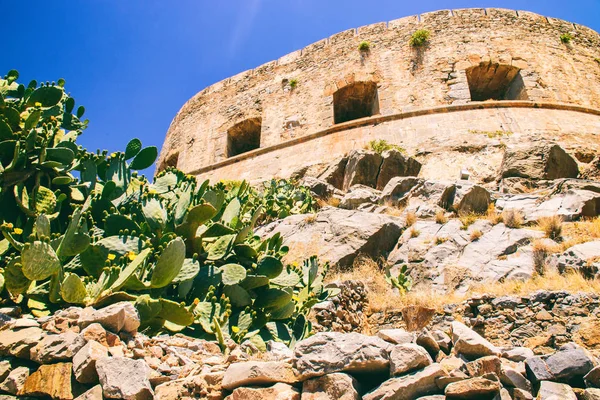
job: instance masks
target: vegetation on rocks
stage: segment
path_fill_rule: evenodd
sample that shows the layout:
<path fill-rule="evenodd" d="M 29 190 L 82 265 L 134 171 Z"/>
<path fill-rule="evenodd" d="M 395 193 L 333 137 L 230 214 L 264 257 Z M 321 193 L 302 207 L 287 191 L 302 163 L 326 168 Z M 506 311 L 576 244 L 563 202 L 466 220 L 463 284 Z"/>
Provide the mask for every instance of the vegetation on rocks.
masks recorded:
<path fill-rule="evenodd" d="M 419 29 L 413 33 L 409 41 L 410 46 L 415 47 L 420 47 L 424 46 L 429 39 L 430 35 L 430 31 L 423 29 Z"/>
<path fill-rule="evenodd" d="M 382 140 L 374 140 L 369 142 L 368 147 L 369 150 L 372 150 L 380 154 L 388 150 L 396 150 L 402 153 L 404 153 L 407 151 L 405 149 L 398 145 L 392 144 L 386 141 L 387 140 L 380 139 Z"/>
<path fill-rule="evenodd" d="M 292 343 L 310 334 L 311 325 L 306 317 L 312 306 L 334 294 L 334 290 L 325 289 L 322 282 L 328 266 L 321 268 L 314 256 L 299 266 L 282 264 L 281 258 L 288 251 L 279 235 L 263 240 L 253 234 L 254 224 L 294 214 L 313 212 L 317 205 L 308 190 L 284 180 L 272 180 L 260 192 L 245 182 L 208 184 L 171 167 L 159 173 L 152 182 L 136 172 L 152 166 L 158 154 L 155 147 L 143 148 L 140 139 L 131 140 L 123 153 L 89 152 L 75 142 L 86 126 L 81 105 L 75 112 L 75 100 L 63 90 L 64 81 L 39 86 L 34 80 L 26 86 L 17 83 L 18 73 L 11 70 L 0 82 L 0 216 L 3 239 L 0 243 L 0 289 L 3 301 L 15 303 L 39 316 L 73 304 L 98 307 L 121 301 L 132 301 L 140 315 L 143 330 L 150 332 L 185 330 L 190 335 L 215 339 L 223 346 L 227 337 L 239 342 L 250 340 L 261 349 L 265 340 L 274 339 Z"/>

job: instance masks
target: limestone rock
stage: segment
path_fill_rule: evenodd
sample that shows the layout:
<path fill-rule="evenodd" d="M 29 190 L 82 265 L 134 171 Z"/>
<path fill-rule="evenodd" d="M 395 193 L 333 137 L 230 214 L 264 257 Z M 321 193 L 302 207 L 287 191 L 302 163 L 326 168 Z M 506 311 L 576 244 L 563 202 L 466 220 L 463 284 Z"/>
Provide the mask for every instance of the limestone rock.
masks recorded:
<path fill-rule="evenodd" d="M 379 199 L 381 193 L 373 189 L 363 185 L 353 185 L 348 191 L 341 201 L 339 207 L 343 209 L 350 209 L 348 210 L 356 209 L 360 206 L 364 204 L 371 204 L 376 203 Z"/>
<path fill-rule="evenodd" d="M 120 357 L 98 359 L 96 362 L 96 368 L 105 398 L 112 398 L 130 400 L 144 400 L 153 398 L 153 392 L 148 377 L 148 365 L 142 360 L 136 360 Z"/>
<path fill-rule="evenodd" d="M 588 387 L 595 387 L 599 388 L 600 386 L 600 366 L 596 366 L 585 375 L 584 378 L 585 382 Z"/>
<path fill-rule="evenodd" d="M 282 383 L 276 383 L 275 385 L 265 388 L 241 387 L 234 390 L 231 395 L 226 398 L 228 400 L 301 400 L 300 392 L 291 385 Z"/>
<path fill-rule="evenodd" d="M 6 360 L 1 360 L 0 363 L 0 383 L 4 381 L 4 380 L 8 375 L 12 369 L 12 367 L 10 361 Z"/>
<path fill-rule="evenodd" d="M 376 258 L 390 251 L 396 243 L 401 233 L 402 223 L 398 218 L 385 215 L 381 215 L 358 211 L 351 211 L 330 207 L 326 207 L 318 212 L 314 221 L 306 222 L 306 215 L 294 215 L 272 223 L 259 229 L 256 233 L 262 237 L 271 236 L 276 233 L 280 233 L 286 245 L 291 248 L 285 260 L 291 262 L 305 259 L 306 253 L 315 254 L 324 262 L 328 261 L 343 267 L 351 265 L 358 254 L 362 253 Z"/>
<path fill-rule="evenodd" d="M 18 393 L 19 396 L 49 396 L 54 399 L 68 400 L 73 399 L 71 384 L 71 377 L 72 363 L 57 363 L 55 364 L 41 365 L 38 370 L 30 375 L 26 380 L 23 386 Z"/>
<path fill-rule="evenodd" d="M 381 329 L 376 335 L 389 343 L 398 344 L 410 343 L 415 341 L 415 334 L 411 332 L 407 332 L 406 330 L 402 329 Z"/>
<path fill-rule="evenodd" d="M 0 391 L 4 391 L 16 395 L 20 390 L 23 386 L 30 373 L 29 369 L 26 367 L 17 367 L 9 372 L 7 376 L 0 385 Z"/>
<path fill-rule="evenodd" d="M 525 361 L 527 358 L 534 357 L 534 354 L 532 350 L 526 347 L 514 347 L 503 351 L 502 357 L 508 359 L 512 361 L 517 362 Z"/>
<path fill-rule="evenodd" d="M 352 185 L 361 184 L 375 188 L 377 184 L 377 179 L 381 165 L 383 161 L 383 157 L 376 152 L 363 150 L 354 150 L 348 156 L 348 161 L 345 167 L 345 173 L 344 177 L 343 190 L 348 190 Z"/>
<path fill-rule="evenodd" d="M 392 346 L 380 338 L 368 336 L 357 333 L 345 334 L 334 332 L 319 333 L 296 344 L 295 351 L 295 366 L 303 379 L 319 376 L 330 373 L 337 372 L 383 372 L 389 368 L 389 352 Z"/>
<path fill-rule="evenodd" d="M 315 195 L 320 198 L 325 199 L 333 196 L 337 189 L 332 185 L 322 180 L 312 177 L 305 177 L 300 181 L 300 185 L 307 187 Z"/>
<path fill-rule="evenodd" d="M 560 271 L 571 269 L 577 270 L 583 268 L 589 268 L 592 260 L 599 259 L 600 255 L 600 240 L 596 240 L 594 241 L 578 244 L 571 247 L 564 251 L 557 259 L 557 264 Z"/>
<path fill-rule="evenodd" d="M 591 180 L 600 181 L 600 155 L 598 155 L 586 166 L 581 175 L 581 179 L 586 179 Z"/>
<path fill-rule="evenodd" d="M 222 384 L 222 387 L 228 390 L 232 390 L 241 386 L 262 385 L 279 382 L 286 383 L 296 383 L 298 379 L 289 363 L 280 361 L 249 361 L 230 364 L 225 373 Z"/>
<path fill-rule="evenodd" d="M 577 397 L 569 385 L 548 381 L 542 381 L 537 396 L 537 400 L 577 400 Z"/>
<path fill-rule="evenodd" d="M 29 358 L 31 348 L 41 341 L 44 333 L 42 329 L 35 327 L 16 330 L 8 329 L 0 331 L 0 354 L 5 356 L 10 355 L 21 358 Z"/>
<path fill-rule="evenodd" d="M 73 358 L 73 369 L 76 380 L 82 383 L 94 383 L 98 382 L 98 375 L 96 369 L 96 361 L 101 358 L 108 357 L 108 349 L 95 341 L 91 340 L 79 350 Z"/>
<path fill-rule="evenodd" d="M 344 156 L 328 165 L 326 169 L 317 177 L 338 189 L 343 189 L 345 172 L 348 161 L 348 156 Z"/>
<path fill-rule="evenodd" d="M 390 376 L 396 376 L 403 375 L 414 370 L 421 369 L 433 363 L 433 361 L 427 351 L 422 347 L 413 343 L 407 343 L 394 346 L 390 354 Z"/>
<path fill-rule="evenodd" d="M 499 349 L 488 341 L 462 323 L 455 320 L 452 324 L 452 337 L 454 345 L 454 351 L 458 354 L 462 355 L 468 359 L 474 359 L 489 355 L 500 355 L 501 353 Z"/>
<path fill-rule="evenodd" d="M 559 146 L 555 144 L 526 146 L 518 148 L 510 148 L 506 150 L 502 161 L 501 172 L 501 178 L 512 177 L 521 177 L 535 179 L 545 179 L 576 178 L 579 173 L 578 166 L 576 160 L 568 154 Z"/>
<path fill-rule="evenodd" d="M 476 377 L 452 383 L 445 387 L 445 392 L 446 398 L 451 399 L 490 399 L 500 392 L 500 386 L 499 382 L 480 377 Z"/>
<path fill-rule="evenodd" d="M 100 400 L 103 398 L 102 395 L 102 388 L 100 385 L 96 385 L 79 396 L 74 399 L 77 400 Z"/>
<path fill-rule="evenodd" d="M 392 205 L 397 205 L 405 202 L 410 191 L 416 186 L 422 184 L 423 180 L 415 177 L 394 177 L 388 182 L 382 190 L 381 198 L 384 203 Z"/>
<path fill-rule="evenodd" d="M 30 359 L 41 364 L 46 364 L 61 361 L 70 361 L 74 355 L 85 345 L 85 339 L 74 332 L 70 331 L 66 331 L 65 333 L 54 335 L 47 335 L 34 347 L 30 351 Z"/>
<path fill-rule="evenodd" d="M 502 383 L 510 387 L 514 387 L 530 392 L 532 388 L 531 384 L 528 379 L 523 376 L 520 372 L 513 368 L 507 365 L 503 365 L 501 374 L 499 375 Z"/>
<path fill-rule="evenodd" d="M 412 374 L 396 378 L 392 378 L 382 383 L 380 386 L 363 396 L 363 400 L 381 400 L 385 399 L 404 400 L 412 400 L 421 396 L 432 394 L 440 393 L 441 391 L 436 383 L 436 378 L 447 376 L 447 372 L 438 364 L 431 364 L 422 370 Z"/>
<path fill-rule="evenodd" d="M 414 176 L 415 178 L 419 174 L 422 164 L 412 157 L 407 157 L 397 150 L 393 149 L 382 152 L 382 158 L 383 158 L 377 178 L 376 187 L 378 190 L 382 190 L 388 183 L 392 179 L 396 177 Z"/>
<path fill-rule="evenodd" d="M 535 384 L 541 381 L 548 380 L 563 382 L 568 382 L 581 380 L 594 368 L 595 363 L 584 349 L 572 349 L 559 351 L 549 356 L 540 356 L 529 358 L 525 362 L 528 379 Z"/>
<path fill-rule="evenodd" d="M 352 376 L 342 373 L 333 373 L 316 378 L 307 380 L 303 382 L 301 400 L 357 400 L 361 399 L 358 390 L 358 382 Z"/>
<path fill-rule="evenodd" d="M 140 319 L 137 311 L 133 305 L 129 302 L 119 302 L 98 310 L 87 308 L 83 310 L 79 319 L 78 324 L 82 329 L 93 323 L 98 323 L 107 329 L 115 333 L 122 332 L 135 332 L 140 325 Z"/>
<path fill-rule="evenodd" d="M 581 396 L 581 400 L 600 400 L 600 389 L 594 388 L 589 388 L 585 390 Z"/>
<path fill-rule="evenodd" d="M 500 358 L 496 356 L 484 356 L 473 361 L 466 363 L 463 368 L 468 375 L 472 377 L 479 377 L 484 376 L 492 373 L 500 376 L 502 369 L 502 363 Z"/>
<path fill-rule="evenodd" d="M 107 331 L 98 323 L 92 323 L 82 330 L 80 334 L 86 341 L 92 340 L 97 342 L 101 344 L 106 347 L 112 347 L 116 346 L 120 344 L 120 340 L 118 336 L 112 333 Z"/>
<path fill-rule="evenodd" d="M 447 191 L 447 199 L 441 200 L 446 204 L 450 206 L 448 208 L 456 211 L 460 214 L 477 213 L 485 213 L 487 210 L 491 200 L 490 192 L 481 186 L 462 182 L 457 182 L 454 186 L 454 191 Z"/>

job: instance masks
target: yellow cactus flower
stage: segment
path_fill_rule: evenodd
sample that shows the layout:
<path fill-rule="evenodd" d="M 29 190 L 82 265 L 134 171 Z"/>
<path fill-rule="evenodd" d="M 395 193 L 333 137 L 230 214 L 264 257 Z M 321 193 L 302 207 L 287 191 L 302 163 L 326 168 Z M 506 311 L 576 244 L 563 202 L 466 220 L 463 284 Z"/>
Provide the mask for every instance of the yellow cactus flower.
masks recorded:
<path fill-rule="evenodd" d="M 35 107 L 42 107 L 42 103 L 38 102 L 35 102 Z"/>
<path fill-rule="evenodd" d="M 231 328 L 232 332 L 237 333 L 240 331 L 240 328 L 236 326 L 232 326 Z"/>
<path fill-rule="evenodd" d="M 14 228 L 13 233 L 19 235 L 21 235 L 23 232 L 24 231 L 20 228 Z"/>
<path fill-rule="evenodd" d="M 137 256 L 138 255 L 131 251 L 127 253 L 127 258 L 131 261 L 135 260 L 135 259 Z"/>
<path fill-rule="evenodd" d="M 111 261 L 115 259 L 116 257 L 115 255 L 111 253 L 111 254 L 108 255 L 107 259 Z"/>

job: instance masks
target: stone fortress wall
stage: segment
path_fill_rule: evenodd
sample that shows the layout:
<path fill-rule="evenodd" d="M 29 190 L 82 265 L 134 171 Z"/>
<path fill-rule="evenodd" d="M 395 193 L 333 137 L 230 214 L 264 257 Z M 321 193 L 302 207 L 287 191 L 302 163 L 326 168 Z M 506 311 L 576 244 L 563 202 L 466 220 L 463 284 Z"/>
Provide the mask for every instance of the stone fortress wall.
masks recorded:
<path fill-rule="evenodd" d="M 472 168 L 475 179 L 488 180 L 495 175 L 505 145 L 517 145 L 523 141 L 558 140 L 564 148 L 600 148 L 600 35 L 587 27 L 529 12 L 500 9 L 462 9 L 432 12 L 347 30 L 275 60 L 217 83 L 202 90 L 184 105 L 172 122 L 159 158 L 159 170 L 173 165 L 188 173 L 212 179 L 267 179 L 275 176 L 286 177 L 302 165 L 325 163 L 353 149 L 363 148 L 372 139 L 382 139 L 400 145 L 425 163 L 420 175 L 432 179 L 455 178 L 462 167 Z M 418 29 L 428 29 L 430 37 L 425 47 L 410 47 L 409 38 Z M 507 132 L 505 136 L 490 138 L 482 132 Z M 569 43 L 562 43 L 559 36 L 569 32 L 573 38 Z M 369 51 L 358 51 L 362 40 L 370 43 Z"/>

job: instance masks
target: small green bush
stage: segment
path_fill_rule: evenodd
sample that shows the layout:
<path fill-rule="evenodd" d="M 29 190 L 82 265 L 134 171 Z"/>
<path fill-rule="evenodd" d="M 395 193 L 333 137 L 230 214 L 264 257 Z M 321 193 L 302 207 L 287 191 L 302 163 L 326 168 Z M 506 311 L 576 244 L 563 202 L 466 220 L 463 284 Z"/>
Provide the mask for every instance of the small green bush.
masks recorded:
<path fill-rule="evenodd" d="M 409 41 L 410 46 L 415 47 L 420 47 L 424 45 L 428 40 L 430 36 L 430 32 L 427 30 L 423 29 L 419 29 L 413 33 Z"/>
<path fill-rule="evenodd" d="M 295 89 L 296 88 L 298 84 L 298 80 L 294 78 L 289 81 L 289 84 L 291 89 Z"/>
<path fill-rule="evenodd" d="M 400 146 L 393 144 L 388 143 L 386 140 L 374 140 L 370 142 L 369 143 L 367 148 L 380 154 L 388 150 L 396 150 L 401 152 L 405 154 L 406 150 Z"/>
<path fill-rule="evenodd" d="M 573 36 L 569 33 L 563 33 L 565 34 L 561 34 L 560 37 L 561 42 L 565 44 L 570 43 L 573 38 Z"/>
<path fill-rule="evenodd" d="M 359 51 L 369 51 L 370 49 L 370 43 L 367 41 L 361 41 L 358 47 Z"/>

